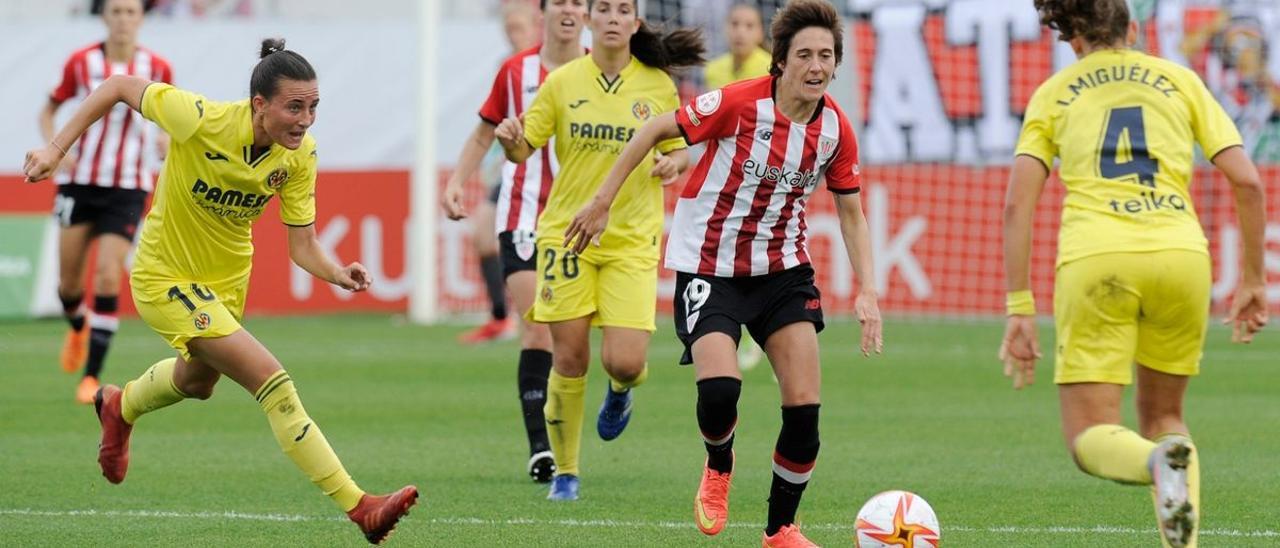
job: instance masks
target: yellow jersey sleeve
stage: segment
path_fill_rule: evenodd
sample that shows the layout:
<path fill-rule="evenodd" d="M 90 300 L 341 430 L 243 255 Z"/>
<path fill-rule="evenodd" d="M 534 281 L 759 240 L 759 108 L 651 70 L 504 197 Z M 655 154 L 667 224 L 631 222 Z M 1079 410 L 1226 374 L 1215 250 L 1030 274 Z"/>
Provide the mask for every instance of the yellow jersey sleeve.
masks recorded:
<path fill-rule="evenodd" d="M 1187 95 L 1191 112 L 1191 124 L 1192 130 L 1206 157 L 1211 160 L 1219 153 L 1229 147 L 1241 145 L 1243 141 L 1237 127 L 1199 77 L 1189 71 L 1182 85 Z"/>
<path fill-rule="evenodd" d="M 281 201 L 279 214 L 282 222 L 291 226 L 306 226 L 314 223 L 316 218 L 315 191 L 317 157 L 315 141 L 308 135 L 301 150 L 304 154 L 301 160 L 287 173 L 287 177 L 278 193 Z"/>
<path fill-rule="evenodd" d="M 555 133 L 558 116 L 559 101 L 557 99 L 557 89 L 560 78 L 555 78 L 554 70 L 546 79 L 536 95 L 532 105 L 525 112 L 523 116 L 523 125 L 524 137 L 532 148 L 536 149 L 544 147 Z"/>
<path fill-rule="evenodd" d="M 1049 87 L 1047 83 L 1037 89 L 1029 103 L 1024 118 L 1023 125 L 1016 149 L 1015 155 L 1028 155 L 1041 161 L 1047 169 L 1052 169 L 1058 152 L 1054 137 L 1052 106 L 1050 98 L 1051 94 L 1045 90 Z"/>
<path fill-rule="evenodd" d="M 162 83 L 151 83 L 144 91 L 141 106 L 143 116 L 155 123 L 169 135 L 175 142 L 182 143 L 195 134 L 205 120 L 205 97 Z"/>
<path fill-rule="evenodd" d="M 660 101 L 657 106 L 660 114 L 664 114 L 678 110 L 680 106 L 678 92 L 672 82 L 669 96 Z M 686 148 L 687 144 L 682 135 L 677 137 L 659 142 L 656 147 L 658 151 L 664 154 L 677 150 Z"/>

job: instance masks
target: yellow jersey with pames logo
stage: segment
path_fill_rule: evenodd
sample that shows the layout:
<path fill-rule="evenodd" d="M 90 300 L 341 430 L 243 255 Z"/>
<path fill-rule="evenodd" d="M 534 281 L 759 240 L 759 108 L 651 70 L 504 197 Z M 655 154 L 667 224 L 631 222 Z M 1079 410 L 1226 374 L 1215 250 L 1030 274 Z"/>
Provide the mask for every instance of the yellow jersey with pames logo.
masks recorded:
<path fill-rule="evenodd" d="M 769 73 L 772 60 L 771 53 L 761 48 L 755 48 L 735 71 L 733 53 L 727 53 L 707 63 L 704 72 L 705 87 L 709 90 L 722 88 L 732 83 L 763 76 Z"/>
<path fill-rule="evenodd" d="M 594 195 L 624 147 L 638 129 L 650 119 L 678 108 L 679 102 L 675 84 L 665 72 L 645 65 L 634 58 L 613 80 L 606 78 L 589 54 L 566 64 L 549 73 L 523 120 L 525 138 L 534 149 L 549 145 L 552 139 L 559 170 L 537 225 L 539 240 L 562 242 L 564 233 L 573 217 Z M 660 179 L 648 175 L 654 164 L 654 155 L 652 150 L 630 175 L 610 210 L 608 225 L 601 238 L 601 247 L 657 255 L 664 214 Z M 684 140 L 676 138 L 659 143 L 657 149 L 663 153 L 685 148 Z"/>
<path fill-rule="evenodd" d="M 1225 149 L 1243 143 L 1239 132 L 1198 76 L 1190 70 L 1166 60 L 1135 51 L 1114 49 L 1095 51 L 1052 76 L 1037 89 L 1029 103 L 1016 153 L 1036 158 L 1052 169 L 1054 158 L 1060 158 L 1060 177 L 1067 193 L 1063 206 L 1057 265 L 1098 253 L 1183 249 L 1207 253 L 1207 243 L 1188 191 L 1194 166 L 1194 144 L 1199 144 L 1206 158 L 1212 158 Z"/>
<path fill-rule="evenodd" d="M 151 208 L 143 226 L 132 275 L 135 285 L 152 281 L 185 280 L 221 287 L 248 283 L 253 251 L 251 227 L 271 200 L 279 200 L 281 220 L 288 225 L 304 226 L 315 222 L 316 151 L 314 139 L 308 134 L 296 151 L 275 144 L 260 154 L 254 155 L 250 101 L 220 102 L 165 84 L 153 83 L 146 88 L 141 105 L 142 114 L 167 132 L 172 139 Z"/>

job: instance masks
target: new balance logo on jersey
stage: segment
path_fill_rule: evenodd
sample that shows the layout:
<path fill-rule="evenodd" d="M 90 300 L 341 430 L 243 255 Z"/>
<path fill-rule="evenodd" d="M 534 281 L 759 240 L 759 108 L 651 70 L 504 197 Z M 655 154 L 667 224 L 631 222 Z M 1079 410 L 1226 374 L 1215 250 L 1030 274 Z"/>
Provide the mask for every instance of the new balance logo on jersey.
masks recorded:
<path fill-rule="evenodd" d="M 770 141 L 773 134 L 773 131 L 769 128 L 765 128 L 760 130 L 757 134 L 759 139 L 763 141 Z"/>
<path fill-rule="evenodd" d="M 228 157 L 227 157 L 221 153 L 209 151 L 206 151 L 204 155 L 208 159 L 212 161 L 229 161 Z"/>
<path fill-rule="evenodd" d="M 570 109 L 576 109 L 589 101 L 588 99 L 580 99 L 568 105 Z"/>
<path fill-rule="evenodd" d="M 745 175 L 753 175 L 761 181 L 774 181 L 781 185 L 797 188 L 809 188 L 817 184 L 819 176 L 817 170 L 802 171 L 796 170 L 789 170 L 783 167 L 772 166 L 757 162 L 749 157 L 742 165 L 742 170 Z"/>

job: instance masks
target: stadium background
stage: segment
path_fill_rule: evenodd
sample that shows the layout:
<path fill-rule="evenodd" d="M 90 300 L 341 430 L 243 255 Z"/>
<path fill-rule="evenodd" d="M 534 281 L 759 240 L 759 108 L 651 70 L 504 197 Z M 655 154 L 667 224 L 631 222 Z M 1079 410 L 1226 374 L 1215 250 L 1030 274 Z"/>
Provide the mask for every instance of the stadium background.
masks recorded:
<path fill-rule="evenodd" d="M 446 177 L 499 61 L 507 54 L 494 0 L 442 3 L 437 44 L 438 76 L 432 79 L 438 112 L 436 128 L 418 128 L 420 59 L 414 2 L 399 0 L 359 3 L 270 0 L 159 1 L 143 28 L 141 42 L 172 59 L 178 84 L 222 100 L 243 97 L 256 43 L 262 36 L 283 36 L 317 65 L 324 102 L 314 133 L 320 145 L 319 230 L 322 240 L 342 257 L 363 261 L 378 281 L 369 293 L 355 296 L 320 286 L 287 261 L 283 232 L 266 223 L 254 232 L 258 253 L 249 301 L 250 314 L 406 309 L 413 282 L 407 262 L 411 172 L 418 149 L 431 145 L 437 157 L 440 182 Z M 894 2 L 851 0 L 839 5 L 851 23 L 845 64 L 831 90 L 858 119 L 869 217 L 884 310 L 892 314 L 986 315 L 1000 313 L 1003 300 L 999 220 L 1008 165 L 1025 105 L 1038 82 L 1073 59 L 1069 49 L 1040 27 L 1029 1 L 977 0 Z M 0 316 L 55 315 L 53 224 L 47 217 L 53 194 L 51 185 L 23 186 L 18 178 L 23 151 L 39 143 L 34 118 L 67 52 L 101 36 L 100 22 L 82 14 L 89 2 L 15 3 L 0 9 L 0 64 L 9 83 L 1 89 L 0 148 L 1 222 L 13 236 L 0 245 Z M 1253 26 L 1262 38 L 1280 28 L 1280 11 L 1271 2 L 1137 1 L 1134 9 L 1144 24 L 1143 48 L 1199 69 L 1221 97 L 1238 97 L 1247 84 L 1219 61 L 1232 46 L 1218 38 L 1190 51 L 1189 38 L 1210 28 L 1222 9 L 1238 28 Z M 471 225 L 438 218 L 434 230 L 439 245 L 434 276 L 440 311 L 447 315 L 481 311 L 484 299 L 468 240 Z M 1229 189 L 1210 167 L 1200 168 L 1193 191 L 1215 257 L 1214 299 L 1218 310 L 1234 288 L 1239 257 Z M 856 284 L 843 257 L 831 197 L 818 192 L 809 210 L 812 251 L 829 311 L 848 312 Z M 644 10 L 650 20 L 704 27 L 713 54 L 726 50 L 721 25 L 729 0 L 647 0 Z M 1050 184 L 1036 222 L 1033 285 L 1047 314 L 1061 186 Z M 1269 211 L 1280 211 L 1279 99 L 1267 99 L 1259 133 L 1248 136 L 1268 186 Z M 1280 304 L 1280 223 L 1268 223 L 1269 300 Z M 1271 75 L 1280 74 L 1280 41 L 1261 39 L 1264 95 L 1276 85 Z M 658 306 L 668 311 L 673 276 L 664 271 Z M 686 98 L 699 91 L 700 74 L 686 74 L 681 87 Z M 770 14 L 778 0 L 758 2 Z M 471 184 L 475 200 L 483 187 Z"/>

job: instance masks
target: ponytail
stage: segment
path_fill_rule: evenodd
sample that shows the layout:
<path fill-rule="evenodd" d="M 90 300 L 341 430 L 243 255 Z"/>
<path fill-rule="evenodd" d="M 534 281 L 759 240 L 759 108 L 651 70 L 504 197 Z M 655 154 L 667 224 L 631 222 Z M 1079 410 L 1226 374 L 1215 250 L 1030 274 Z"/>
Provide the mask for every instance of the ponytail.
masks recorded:
<path fill-rule="evenodd" d="M 632 55 L 645 65 L 659 69 L 669 73 L 676 69 L 692 67 L 706 63 L 703 55 L 705 51 L 701 30 L 692 28 L 678 28 L 670 32 L 663 32 L 641 21 L 639 30 L 630 38 L 630 50 Z"/>

